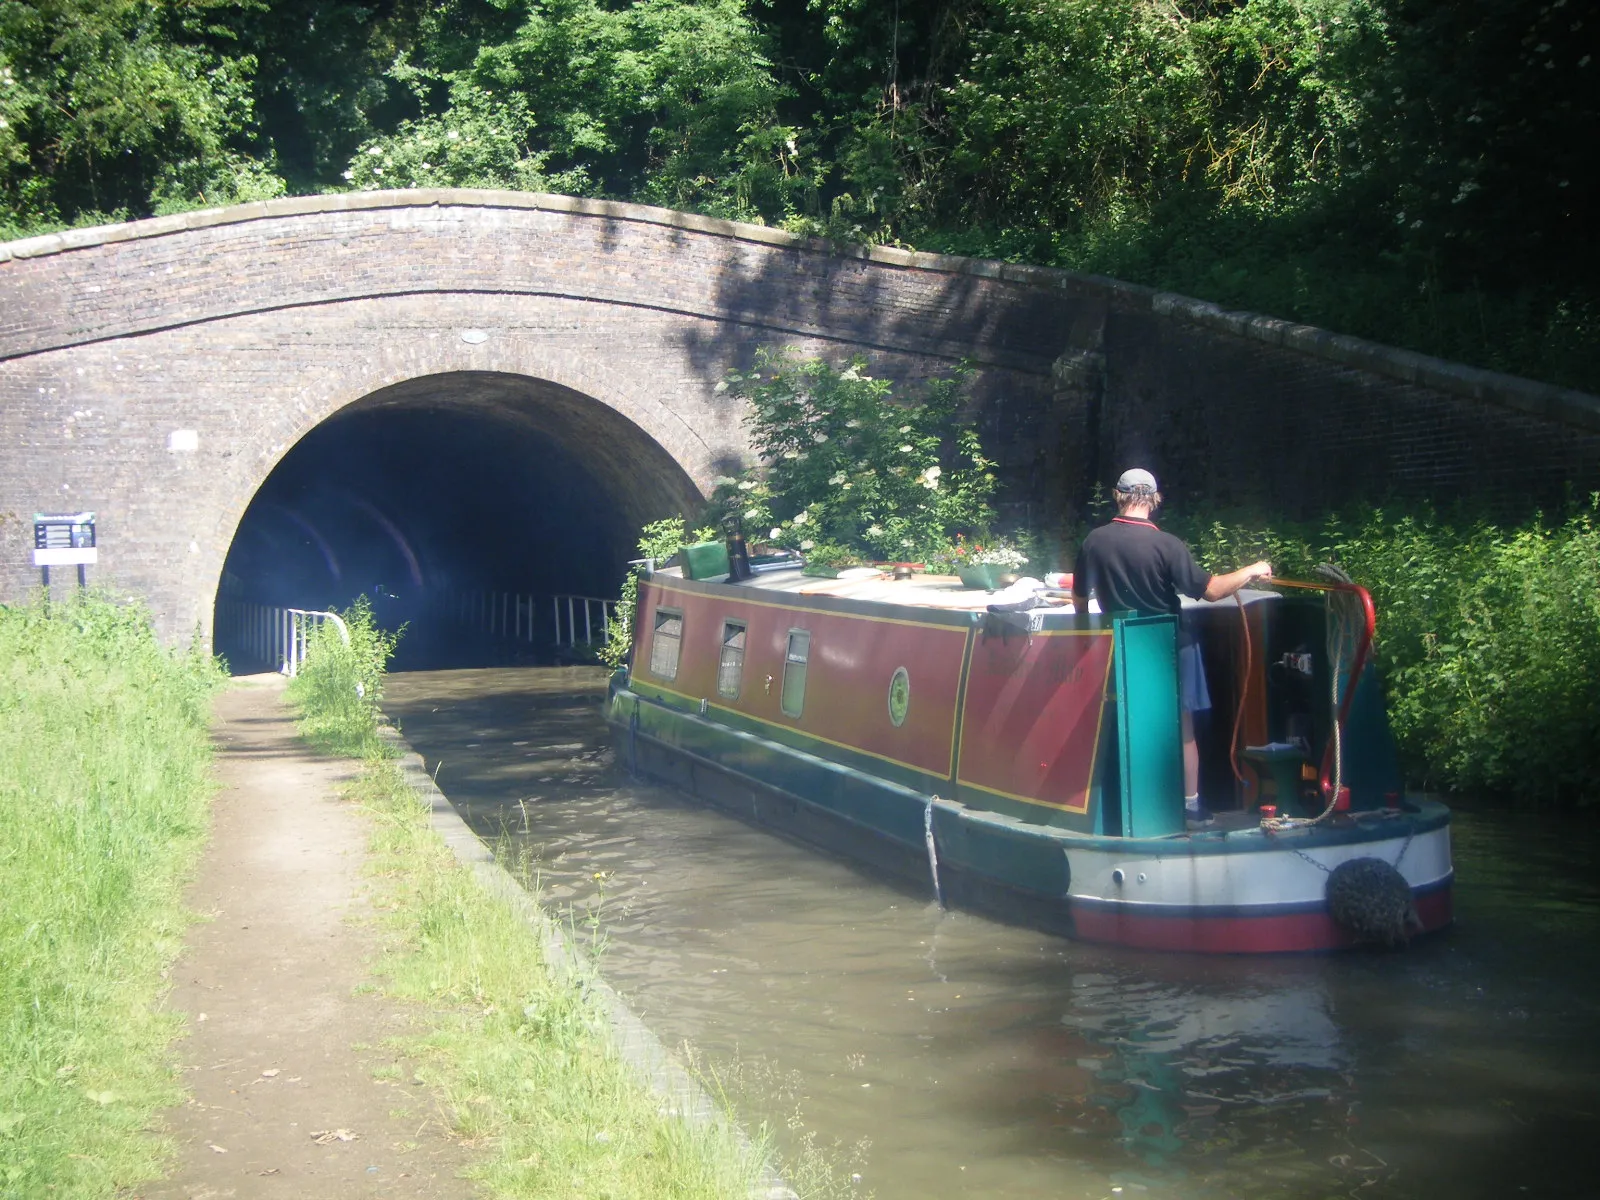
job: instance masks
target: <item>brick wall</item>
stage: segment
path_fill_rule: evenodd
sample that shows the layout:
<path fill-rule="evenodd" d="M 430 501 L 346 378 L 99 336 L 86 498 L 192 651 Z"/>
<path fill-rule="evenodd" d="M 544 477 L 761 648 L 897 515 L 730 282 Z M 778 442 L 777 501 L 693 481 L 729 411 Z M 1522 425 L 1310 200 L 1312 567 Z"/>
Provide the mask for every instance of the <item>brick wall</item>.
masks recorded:
<path fill-rule="evenodd" d="M 1170 503 L 1198 500 L 1308 517 L 1355 502 L 1428 501 L 1443 510 L 1461 499 L 1515 519 L 1600 489 L 1600 426 L 1569 393 L 1570 411 L 1530 411 L 1501 397 L 1474 396 L 1347 365 L 1343 362 L 1151 313 L 1116 313 L 1108 323 L 1099 451 L 1103 479 L 1113 479 L 1123 464 L 1144 463 L 1156 472 Z"/>
<path fill-rule="evenodd" d="M 223 559 L 249 500 L 284 453 L 317 424 L 352 404 L 446 403 L 522 423 L 581 452 L 633 525 L 683 506 L 750 456 L 738 409 L 714 385 L 764 344 L 835 356 L 866 354 L 872 371 L 909 382 L 970 362 L 974 403 L 987 446 L 999 464 L 1005 517 L 1047 531 L 1061 528 L 1091 487 L 1138 460 L 1158 471 L 1172 500 L 1254 504 L 1303 516 L 1358 497 L 1482 495 L 1514 507 L 1600 487 L 1600 400 L 1090 276 L 880 248 L 844 253 L 767 229 L 641 207 L 527 194 L 454 191 L 371 193 L 275 201 L 0 244 L 0 600 L 32 587 L 27 521 L 35 510 L 97 510 L 103 550 L 95 579 L 149 599 L 168 638 L 207 628 Z"/>
<path fill-rule="evenodd" d="M 581 452 L 633 525 L 694 503 L 701 490 L 751 457 L 737 405 L 715 386 L 729 367 L 748 362 L 759 345 L 791 345 L 805 353 L 866 354 L 875 372 L 912 381 L 972 361 L 976 401 L 1000 413 L 1032 414 L 1049 407 L 1050 369 L 1075 299 L 989 263 L 972 270 L 846 257 L 771 231 L 643 208 L 501 193 L 382 194 L 283 201 L 52 236 L 0 247 L 0 515 L 0 598 L 15 598 L 36 582 L 26 543 L 32 511 L 92 509 L 100 514 L 101 561 L 95 579 L 149 598 L 166 637 L 207 630 L 217 581 L 236 526 L 255 491 L 284 453 L 318 423 L 351 404 L 442 402 L 523 422 Z M 1037 456 L 1030 417 L 1012 422 L 1027 444 L 1004 457 Z M 198 449 L 168 449 L 177 431 L 193 431 Z"/>

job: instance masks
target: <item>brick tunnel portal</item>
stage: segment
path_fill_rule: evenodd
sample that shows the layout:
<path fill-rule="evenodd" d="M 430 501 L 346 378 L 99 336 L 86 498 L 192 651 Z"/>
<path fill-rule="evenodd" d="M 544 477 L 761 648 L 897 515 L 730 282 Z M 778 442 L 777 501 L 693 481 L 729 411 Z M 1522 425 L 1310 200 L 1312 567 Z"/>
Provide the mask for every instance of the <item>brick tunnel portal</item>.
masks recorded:
<path fill-rule="evenodd" d="M 421 377 L 378 390 L 330 416 L 288 449 L 248 504 L 228 549 L 217 599 L 216 650 L 241 669 L 259 666 L 221 613 L 230 600 L 304 609 L 344 608 L 366 595 L 384 628 L 408 627 L 395 658 L 400 667 L 471 665 L 499 649 L 453 635 L 437 618 L 443 598 L 477 592 L 614 597 L 641 524 L 666 512 L 694 511 L 700 492 L 676 460 L 637 425 L 604 404 L 567 387 L 524 376 L 490 372 L 455 372 Z"/>

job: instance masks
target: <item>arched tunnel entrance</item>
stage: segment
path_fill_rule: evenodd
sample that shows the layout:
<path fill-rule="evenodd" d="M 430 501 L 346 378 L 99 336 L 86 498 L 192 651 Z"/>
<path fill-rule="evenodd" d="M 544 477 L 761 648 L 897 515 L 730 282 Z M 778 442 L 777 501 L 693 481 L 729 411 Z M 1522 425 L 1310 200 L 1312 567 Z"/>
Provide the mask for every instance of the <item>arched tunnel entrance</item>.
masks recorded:
<path fill-rule="evenodd" d="M 254 496 L 234 533 L 217 596 L 214 648 L 238 671 L 277 668 L 237 616 L 241 608 L 344 609 L 364 594 L 372 601 L 378 623 L 391 630 L 407 624 L 394 664 L 403 670 L 533 660 L 552 649 L 544 617 L 557 597 L 615 597 L 642 523 L 693 508 L 701 496 L 682 466 L 638 426 L 600 401 L 559 385 L 523 376 L 473 372 L 425 376 L 381 389 L 346 407 L 308 433 L 285 454 Z M 500 612 L 499 628 L 482 614 L 488 604 L 521 606 L 516 614 Z"/>

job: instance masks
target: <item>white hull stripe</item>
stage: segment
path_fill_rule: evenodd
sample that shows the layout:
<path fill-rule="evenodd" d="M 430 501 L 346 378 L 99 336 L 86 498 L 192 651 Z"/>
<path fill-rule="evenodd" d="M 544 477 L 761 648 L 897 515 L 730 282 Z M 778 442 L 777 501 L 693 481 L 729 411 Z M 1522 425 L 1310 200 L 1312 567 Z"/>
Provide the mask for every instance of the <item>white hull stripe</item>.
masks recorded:
<path fill-rule="evenodd" d="M 1082 906 L 1221 912 L 1290 912 L 1323 906 L 1329 872 L 1345 860 L 1370 857 L 1395 865 L 1416 895 L 1449 885 L 1452 875 L 1448 827 L 1416 835 L 1370 842 L 1320 846 L 1297 851 L 1293 834 L 1281 835 L 1285 848 L 1266 852 L 1198 855 L 1183 853 L 1129 857 L 1115 849 L 1065 849 L 1071 871 L 1068 900 Z"/>

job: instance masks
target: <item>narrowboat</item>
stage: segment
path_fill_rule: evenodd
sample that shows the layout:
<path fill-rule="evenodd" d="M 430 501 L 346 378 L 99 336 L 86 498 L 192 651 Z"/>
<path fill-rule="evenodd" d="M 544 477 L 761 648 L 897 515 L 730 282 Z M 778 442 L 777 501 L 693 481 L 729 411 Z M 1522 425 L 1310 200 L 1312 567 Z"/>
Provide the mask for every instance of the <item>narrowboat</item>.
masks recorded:
<path fill-rule="evenodd" d="M 1450 923 L 1452 871 L 1447 807 L 1405 792 L 1370 652 L 1375 624 L 1369 595 L 1348 581 L 1275 582 L 1216 604 L 1195 603 L 1182 614 L 1202 649 L 1214 708 L 1196 729 L 1211 824 L 1195 829 L 1185 818 L 1176 665 L 1177 616 L 1078 611 L 1063 593 L 1015 603 L 947 577 L 867 568 L 819 578 L 788 562 L 730 577 L 727 552 L 713 542 L 686 552 L 684 564 L 642 572 L 630 663 L 612 678 L 607 709 L 623 763 L 742 817 L 929 889 L 939 901 L 1072 937 L 1154 950 L 1232 953 L 1322 951 L 1369 941 L 1394 942 Z"/>

